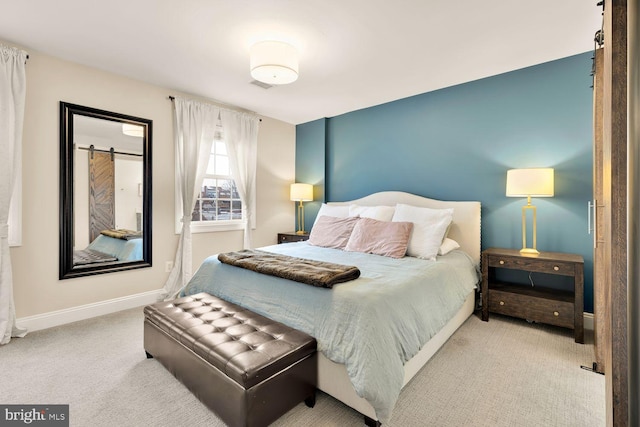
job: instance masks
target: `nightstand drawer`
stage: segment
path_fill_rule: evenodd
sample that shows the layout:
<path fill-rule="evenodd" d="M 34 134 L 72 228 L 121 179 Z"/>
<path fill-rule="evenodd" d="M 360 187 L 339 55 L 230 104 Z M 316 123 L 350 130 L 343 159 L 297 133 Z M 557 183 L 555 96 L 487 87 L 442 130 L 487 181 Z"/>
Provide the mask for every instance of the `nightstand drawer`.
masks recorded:
<path fill-rule="evenodd" d="M 489 295 L 489 311 L 496 313 L 522 318 L 527 320 L 574 329 L 574 304 L 570 302 L 556 300 L 535 296 L 516 293 L 509 291 L 508 292 L 492 289 Z"/>
<path fill-rule="evenodd" d="M 538 260 L 534 258 L 512 257 L 506 256 L 492 255 L 487 257 L 488 259 L 488 266 L 502 268 L 523 270 L 542 273 L 570 276 L 575 276 L 575 264 L 561 261 Z"/>
<path fill-rule="evenodd" d="M 309 239 L 309 233 L 302 234 L 298 234 L 294 232 L 290 232 L 292 233 L 278 233 L 278 243 L 288 243 L 305 241 Z"/>

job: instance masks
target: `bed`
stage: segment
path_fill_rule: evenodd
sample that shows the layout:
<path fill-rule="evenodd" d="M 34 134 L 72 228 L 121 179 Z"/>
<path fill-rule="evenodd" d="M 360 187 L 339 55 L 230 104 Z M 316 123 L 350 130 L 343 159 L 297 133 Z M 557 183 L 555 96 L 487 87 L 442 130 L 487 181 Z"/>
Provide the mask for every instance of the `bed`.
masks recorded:
<path fill-rule="evenodd" d="M 260 250 L 303 258 L 358 266 L 361 271 L 360 278 L 327 289 L 310 286 L 220 263 L 215 255 L 206 259 L 180 295 L 189 295 L 204 291 L 257 312 L 314 336 L 318 342 L 319 358 L 318 366 L 319 388 L 363 414 L 367 422 L 383 423 L 389 420 L 402 388 L 470 315 L 474 310 L 480 252 L 480 203 L 439 201 L 401 192 L 382 192 L 352 201 L 327 204 L 334 208 L 356 206 L 395 206 L 399 204 L 436 209 L 453 209 L 453 218 L 446 235 L 457 242 L 461 247 L 431 261 L 412 257 L 396 258 L 315 246 L 305 242 L 268 246 Z"/>
<path fill-rule="evenodd" d="M 115 233 L 119 230 L 106 230 L 97 236 L 85 249 L 74 251 L 74 266 L 90 266 L 98 263 L 103 264 L 108 263 L 128 261 L 137 261 L 143 259 L 142 237 L 140 233 L 121 234 Z M 103 234 L 110 231 L 111 235 Z"/>

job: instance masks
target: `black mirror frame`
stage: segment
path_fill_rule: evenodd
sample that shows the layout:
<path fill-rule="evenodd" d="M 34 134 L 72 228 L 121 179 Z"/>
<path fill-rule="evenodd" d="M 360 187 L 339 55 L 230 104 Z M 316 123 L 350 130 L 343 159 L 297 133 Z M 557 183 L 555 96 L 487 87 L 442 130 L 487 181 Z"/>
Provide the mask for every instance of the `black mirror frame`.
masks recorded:
<path fill-rule="evenodd" d="M 65 279 L 141 268 L 152 267 L 151 247 L 152 233 L 152 164 L 151 160 L 152 146 L 152 120 L 97 109 L 68 103 L 60 101 L 60 207 L 59 228 L 60 232 L 59 279 Z M 97 264 L 74 269 L 73 263 L 74 221 L 74 126 L 73 119 L 74 115 L 80 115 L 118 122 L 135 124 L 141 126 L 145 129 L 143 148 L 143 211 L 142 218 L 143 240 L 143 260 L 129 261 L 105 265 Z"/>

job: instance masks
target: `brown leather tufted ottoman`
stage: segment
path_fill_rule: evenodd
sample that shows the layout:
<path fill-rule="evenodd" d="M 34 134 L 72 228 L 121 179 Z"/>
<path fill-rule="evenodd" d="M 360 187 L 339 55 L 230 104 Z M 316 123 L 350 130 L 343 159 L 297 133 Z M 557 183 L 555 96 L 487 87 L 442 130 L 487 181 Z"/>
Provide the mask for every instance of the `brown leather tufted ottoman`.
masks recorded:
<path fill-rule="evenodd" d="M 310 408 L 314 405 L 317 379 L 316 342 L 313 337 L 206 293 L 200 293 L 195 295 L 150 305 L 144 308 L 144 347 L 149 358 L 154 357 L 224 421 L 231 426 L 266 426 L 303 400 Z"/>

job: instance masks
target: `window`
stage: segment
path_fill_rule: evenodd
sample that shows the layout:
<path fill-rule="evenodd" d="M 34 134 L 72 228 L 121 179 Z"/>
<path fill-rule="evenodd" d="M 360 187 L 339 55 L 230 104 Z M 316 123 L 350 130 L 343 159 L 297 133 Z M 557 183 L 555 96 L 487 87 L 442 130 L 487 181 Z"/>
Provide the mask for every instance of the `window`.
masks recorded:
<path fill-rule="evenodd" d="M 215 140 L 212 145 L 207 169 L 192 214 L 192 231 L 197 232 L 220 230 L 241 229 L 243 225 L 242 202 L 236 188 L 234 180 L 231 174 L 229 159 L 225 141 Z"/>
<path fill-rule="evenodd" d="M 194 168 L 196 163 L 203 182 L 196 182 L 194 194 L 193 209 L 190 213 L 190 229 L 192 233 L 233 230 L 248 230 L 245 234 L 245 244 L 250 244 L 251 234 L 250 230 L 256 228 L 256 186 L 257 134 L 258 118 L 252 115 L 223 110 L 193 101 L 177 100 L 176 107 L 176 123 L 180 137 L 176 142 L 176 149 L 183 152 L 176 157 L 175 228 L 177 235 L 182 232 L 183 205 L 182 186 L 188 178 L 183 172 L 183 167 Z M 213 142 L 197 146 L 199 158 L 194 157 L 197 142 L 196 138 L 202 138 L 203 126 L 211 126 L 215 129 L 210 129 Z M 201 105 L 206 109 L 203 116 L 193 117 L 183 120 L 183 114 L 190 105 Z M 228 121 L 230 134 L 226 133 L 221 121 L 221 117 Z M 237 168 L 241 175 L 235 176 L 231 174 Z M 213 126 L 214 116 L 217 115 L 217 122 Z M 202 175 L 203 163 L 205 171 Z M 240 162 L 237 166 L 234 161 Z"/>

